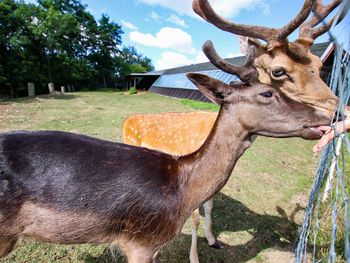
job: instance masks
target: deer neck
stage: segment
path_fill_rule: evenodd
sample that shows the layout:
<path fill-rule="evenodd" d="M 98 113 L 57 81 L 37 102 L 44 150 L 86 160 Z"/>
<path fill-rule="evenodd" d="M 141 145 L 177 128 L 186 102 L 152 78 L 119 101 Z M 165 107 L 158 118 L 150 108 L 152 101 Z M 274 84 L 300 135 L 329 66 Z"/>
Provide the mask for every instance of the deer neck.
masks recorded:
<path fill-rule="evenodd" d="M 229 178 L 238 159 L 250 145 L 250 136 L 247 130 L 239 123 L 238 114 L 229 112 L 226 105 L 222 105 L 218 117 L 207 139 L 200 149 L 189 155 L 180 158 L 180 168 L 184 177 L 186 178 L 188 187 L 185 201 L 190 211 L 200 206 L 205 201 L 211 197 L 223 187 Z"/>

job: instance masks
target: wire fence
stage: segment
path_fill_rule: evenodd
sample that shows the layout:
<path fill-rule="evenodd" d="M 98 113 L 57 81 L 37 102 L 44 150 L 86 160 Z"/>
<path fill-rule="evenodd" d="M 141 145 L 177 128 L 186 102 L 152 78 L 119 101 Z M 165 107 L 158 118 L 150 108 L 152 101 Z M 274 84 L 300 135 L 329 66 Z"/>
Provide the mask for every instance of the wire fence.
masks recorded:
<path fill-rule="evenodd" d="M 307 205 L 304 218 L 304 222 L 301 228 L 298 243 L 295 252 L 295 262 L 331 262 L 346 262 L 350 263 L 350 242 L 349 237 L 350 217 L 349 202 L 348 198 L 350 190 L 349 183 L 349 174 L 350 146 L 348 134 L 340 134 L 336 128 L 339 121 L 346 118 L 345 109 L 349 103 L 350 93 L 350 62 L 349 55 L 350 43 L 342 44 L 338 43 L 337 39 L 331 35 L 335 48 L 334 62 L 330 79 L 330 86 L 335 94 L 339 97 L 338 113 L 334 121 L 334 127 L 336 136 L 334 140 L 326 146 L 322 153 Z"/>

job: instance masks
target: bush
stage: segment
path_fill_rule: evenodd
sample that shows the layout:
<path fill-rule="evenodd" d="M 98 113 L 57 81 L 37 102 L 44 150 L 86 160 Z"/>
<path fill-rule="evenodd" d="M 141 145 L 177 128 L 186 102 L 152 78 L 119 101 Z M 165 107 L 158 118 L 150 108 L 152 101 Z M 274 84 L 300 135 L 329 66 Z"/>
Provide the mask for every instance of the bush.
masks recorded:
<path fill-rule="evenodd" d="M 135 87 L 131 87 L 129 91 L 129 95 L 132 95 L 137 94 L 137 89 Z"/>

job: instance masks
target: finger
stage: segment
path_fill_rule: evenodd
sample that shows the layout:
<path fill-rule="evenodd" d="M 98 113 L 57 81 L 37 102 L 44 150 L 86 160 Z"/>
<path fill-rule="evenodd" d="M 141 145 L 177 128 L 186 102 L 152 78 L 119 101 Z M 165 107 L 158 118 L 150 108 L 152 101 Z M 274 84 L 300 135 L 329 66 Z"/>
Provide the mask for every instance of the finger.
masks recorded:
<path fill-rule="evenodd" d="M 320 149 L 317 143 L 316 145 L 314 145 L 312 150 L 314 154 L 316 154 L 320 152 L 321 148 Z"/>

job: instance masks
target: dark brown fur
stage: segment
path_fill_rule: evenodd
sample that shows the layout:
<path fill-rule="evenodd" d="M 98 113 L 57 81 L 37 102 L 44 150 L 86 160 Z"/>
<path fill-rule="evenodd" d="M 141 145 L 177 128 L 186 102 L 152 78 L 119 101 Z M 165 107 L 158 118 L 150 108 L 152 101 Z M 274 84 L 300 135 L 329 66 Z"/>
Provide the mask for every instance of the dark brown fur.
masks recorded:
<path fill-rule="evenodd" d="M 0 252 L 2 257 L 10 252 L 18 237 L 23 235 L 50 242 L 68 244 L 91 243 L 118 243 L 127 254 L 129 262 L 150 262 L 157 250 L 172 240 L 180 231 L 185 221 L 194 209 L 221 189 L 228 179 L 237 160 L 249 146 L 252 133 L 275 137 L 285 137 L 300 136 L 307 139 L 318 139 L 322 134 L 306 127 L 327 124 L 330 119 L 312 108 L 289 99 L 271 86 L 260 84 L 252 86 L 240 84 L 233 87 L 201 74 L 189 74 L 189 78 L 204 92 L 207 97 L 222 105 L 221 111 L 209 137 L 202 147 L 194 153 L 183 157 L 177 157 L 151 150 L 97 139 L 81 135 L 63 132 L 44 131 L 32 132 L 12 132 L 0 134 Z M 267 91 L 272 96 L 266 97 Z"/>

